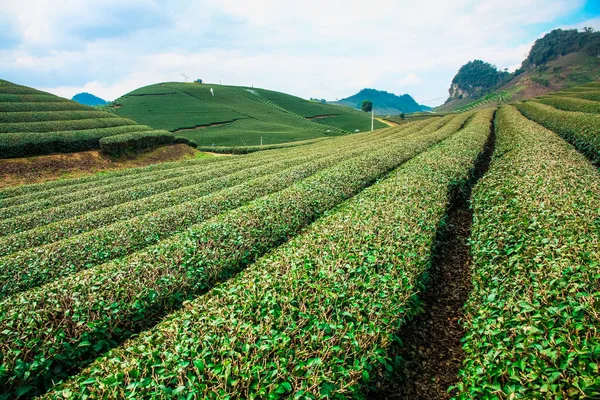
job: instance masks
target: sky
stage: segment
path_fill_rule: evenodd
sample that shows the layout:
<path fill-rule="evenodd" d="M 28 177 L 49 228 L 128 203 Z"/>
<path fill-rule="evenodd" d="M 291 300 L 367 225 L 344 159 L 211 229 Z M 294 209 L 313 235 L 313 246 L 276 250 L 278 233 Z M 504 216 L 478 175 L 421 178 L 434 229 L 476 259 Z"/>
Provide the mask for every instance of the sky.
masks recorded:
<path fill-rule="evenodd" d="M 327 0 L 236 0 L 171 0 L 163 1 L 141 0 L 19 0 L 0 0 L 0 78 L 70 98 L 78 92 L 89 92 L 108 100 L 113 100 L 132 90 L 152 83 L 184 80 L 183 74 L 206 82 L 260 87 L 284 92 L 307 98 L 341 99 L 367 87 L 400 94 L 409 93 L 420 103 L 434 106 L 444 102 L 453 76 L 460 66 L 473 59 L 481 59 L 502 68 L 516 69 L 527 55 L 535 39 L 555 28 L 581 28 L 589 25 L 600 31 L 600 0 L 408 0 L 337 1 Z"/>

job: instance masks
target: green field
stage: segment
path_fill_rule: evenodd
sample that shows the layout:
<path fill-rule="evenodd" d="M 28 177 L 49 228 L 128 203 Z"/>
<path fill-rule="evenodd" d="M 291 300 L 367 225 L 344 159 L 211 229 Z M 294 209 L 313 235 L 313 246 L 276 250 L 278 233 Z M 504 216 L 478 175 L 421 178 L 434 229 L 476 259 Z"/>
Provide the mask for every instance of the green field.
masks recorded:
<path fill-rule="evenodd" d="M 102 139 L 114 136 L 118 138 L 129 138 L 134 134 L 138 142 L 146 140 L 146 144 L 153 145 L 156 138 L 171 140 L 171 135 L 165 131 L 160 131 L 108 112 L 101 111 L 72 101 L 27 87 L 0 80 L 0 158 L 12 158 L 54 153 L 64 153 L 96 149 L 100 149 Z"/>
<path fill-rule="evenodd" d="M 263 145 L 342 135 L 350 132 L 371 130 L 370 115 L 354 109 L 315 102 L 278 92 L 256 88 L 207 84 L 179 83 L 171 82 L 143 87 L 127 94 L 113 102 L 116 114 L 159 129 L 165 129 L 173 132 L 178 136 L 189 138 L 202 146 L 252 146 Z M 386 127 L 382 122 L 375 121 L 375 129 Z M 211 87 L 215 95 L 211 96 Z"/>
<path fill-rule="evenodd" d="M 187 160 L 70 179 L 0 189 L 0 398 L 182 398 L 302 398 L 367 398 L 382 387 L 406 361 L 390 350 L 404 345 L 400 333 L 429 306 L 421 298 L 434 279 L 440 244 L 450 228 L 448 219 L 456 204 L 463 202 L 467 230 L 469 282 L 462 282 L 466 290 L 459 357 L 451 392 L 454 399 L 588 399 L 600 397 L 600 229 L 599 114 L 593 100 L 577 101 L 582 93 L 589 98 L 600 93 L 600 86 L 590 85 L 538 100 L 429 118 L 375 131 L 315 137 L 297 143 L 239 147 L 240 155 Z M 311 126 L 320 125 L 290 113 L 306 113 L 304 102 L 289 102 L 282 113 Z M 138 96 L 145 99 L 184 94 Z M 0 118 L 13 121 L 15 110 Z M 34 123 L 47 122 L 43 111 Z M 208 86 L 186 85 L 200 91 Z"/>

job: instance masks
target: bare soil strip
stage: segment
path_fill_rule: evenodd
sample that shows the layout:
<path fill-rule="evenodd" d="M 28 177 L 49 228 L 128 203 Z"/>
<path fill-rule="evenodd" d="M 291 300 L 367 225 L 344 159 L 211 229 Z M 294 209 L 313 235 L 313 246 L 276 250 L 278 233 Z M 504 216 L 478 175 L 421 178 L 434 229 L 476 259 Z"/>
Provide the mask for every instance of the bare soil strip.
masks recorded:
<path fill-rule="evenodd" d="M 474 185 L 488 169 L 493 151 L 495 137 L 492 119 L 492 131 L 486 150 L 476 165 L 472 183 L 466 191 L 455 193 L 447 211 L 447 218 L 444 227 L 439 231 L 436 239 L 434 256 L 425 291 L 419 298 L 424 311 L 406 324 L 397 335 L 402 346 L 396 345 L 390 351 L 391 359 L 396 360 L 399 368 L 394 370 L 390 379 L 379 383 L 369 395 L 369 399 L 445 400 L 451 397 L 448 388 L 456 383 L 458 373 L 464 358 L 461 342 L 464 332 L 459 322 L 463 315 L 463 306 L 471 289 L 471 262 L 470 247 L 468 243 L 473 215 L 469 205 L 471 190 Z"/>

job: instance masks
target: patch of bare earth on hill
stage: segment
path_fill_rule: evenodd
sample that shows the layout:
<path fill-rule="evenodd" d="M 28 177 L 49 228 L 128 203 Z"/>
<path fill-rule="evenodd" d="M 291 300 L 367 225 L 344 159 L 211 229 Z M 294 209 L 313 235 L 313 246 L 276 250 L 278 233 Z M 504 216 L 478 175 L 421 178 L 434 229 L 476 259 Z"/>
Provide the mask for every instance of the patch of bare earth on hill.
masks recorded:
<path fill-rule="evenodd" d="M 495 137 L 493 130 L 484 153 L 477 163 L 472 183 L 465 192 L 457 191 L 453 194 L 451 203 L 448 207 L 445 224 L 438 232 L 434 246 L 433 259 L 425 290 L 419 297 L 424 311 L 405 324 L 397 334 L 400 341 L 391 348 L 387 356 L 396 361 L 396 367 L 393 372 L 370 389 L 367 399 L 404 400 L 445 400 L 450 398 L 449 388 L 457 383 L 458 374 L 465 356 L 461 342 L 464 332 L 459 321 L 463 316 L 463 307 L 471 288 L 471 260 L 469 241 L 473 216 L 469 202 L 472 187 L 483 174 L 487 171 L 493 150 Z"/>
<path fill-rule="evenodd" d="M 62 178 L 72 178 L 107 171 L 144 166 L 157 163 L 182 160 L 196 157 L 199 152 L 183 143 L 155 148 L 132 156 L 115 159 L 105 156 L 98 151 L 91 151 L 61 154 L 56 154 L 32 157 L 0 160 L 0 188 L 14 185 L 34 183 Z"/>

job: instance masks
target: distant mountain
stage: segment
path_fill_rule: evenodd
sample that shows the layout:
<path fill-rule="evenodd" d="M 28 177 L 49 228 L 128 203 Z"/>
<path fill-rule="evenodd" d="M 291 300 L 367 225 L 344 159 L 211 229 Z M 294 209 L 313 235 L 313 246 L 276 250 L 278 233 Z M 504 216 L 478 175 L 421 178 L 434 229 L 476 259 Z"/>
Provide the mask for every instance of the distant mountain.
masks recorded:
<path fill-rule="evenodd" d="M 345 105 L 353 108 L 360 109 L 363 100 L 372 100 L 375 113 L 379 115 L 397 115 L 403 113 L 411 113 L 431 110 L 431 108 L 423 105 L 419 105 L 410 95 L 406 94 L 399 96 L 395 94 L 374 89 L 365 88 L 356 94 L 352 96 L 331 103 Z"/>
<path fill-rule="evenodd" d="M 108 103 L 108 102 L 92 94 L 85 92 L 77 94 L 70 99 L 81 104 L 91 106 L 104 105 Z"/>
<path fill-rule="evenodd" d="M 440 111 L 460 111 L 469 109 L 527 99 L 569 87 L 600 80 L 600 32 L 596 32 L 591 28 L 585 28 L 581 31 L 556 29 L 536 40 L 529 54 L 520 67 L 513 74 L 498 70 L 495 66 L 480 60 L 471 61 L 461 67 L 452 81 L 449 91 L 449 97 L 445 104 L 435 110 Z"/>

